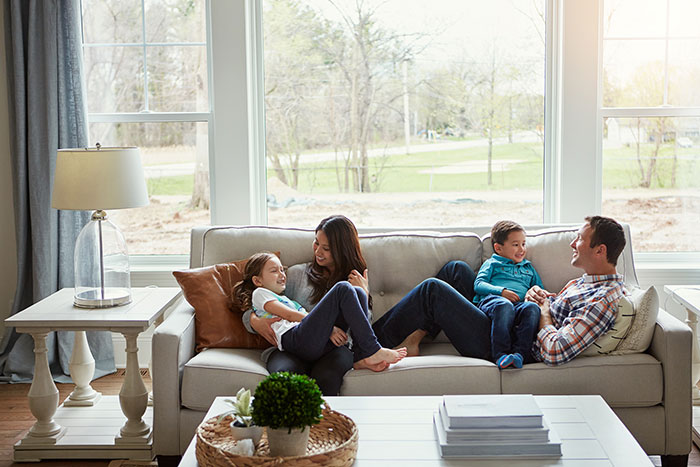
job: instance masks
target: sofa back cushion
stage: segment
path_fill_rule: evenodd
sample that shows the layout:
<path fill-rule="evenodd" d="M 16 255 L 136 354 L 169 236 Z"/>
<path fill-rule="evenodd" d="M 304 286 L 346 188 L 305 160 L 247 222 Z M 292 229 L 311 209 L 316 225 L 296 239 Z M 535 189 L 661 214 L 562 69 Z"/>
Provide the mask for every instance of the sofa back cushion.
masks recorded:
<path fill-rule="evenodd" d="M 479 237 L 473 233 L 405 232 L 361 235 L 360 244 L 365 258 L 368 264 L 370 289 L 373 299 L 373 319 L 377 319 L 400 300 L 414 287 L 425 279 L 435 276 L 443 265 L 451 260 L 462 260 L 469 264 L 474 270 L 478 270 L 481 263 L 481 242 Z"/>

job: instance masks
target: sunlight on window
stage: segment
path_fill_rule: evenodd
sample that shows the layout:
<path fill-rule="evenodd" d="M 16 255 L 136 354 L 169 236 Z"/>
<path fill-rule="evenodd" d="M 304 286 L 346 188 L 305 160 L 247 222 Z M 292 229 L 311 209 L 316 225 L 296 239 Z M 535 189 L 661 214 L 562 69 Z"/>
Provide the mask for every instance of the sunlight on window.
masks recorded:
<path fill-rule="evenodd" d="M 270 0 L 263 3 L 265 84 L 266 147 L 268 174 L 268 223 L 312 227 L 324 216 L 341 212 L 363 227 L 413 227 L 486 225 L 508 216 L 525 224 L 542 222 L 545 29 L 545 1 L 528 2 L 440 0 L 431 2 L 399 0 L 356 2 Z"/>

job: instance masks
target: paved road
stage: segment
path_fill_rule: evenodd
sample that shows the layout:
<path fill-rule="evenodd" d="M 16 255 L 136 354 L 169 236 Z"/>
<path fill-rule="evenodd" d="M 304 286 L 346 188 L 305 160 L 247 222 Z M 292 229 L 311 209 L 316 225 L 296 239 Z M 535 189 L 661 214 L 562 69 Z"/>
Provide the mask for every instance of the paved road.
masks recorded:
<path fill-rule="evenodd" d="M 488 139 L 475 139 L 477 140 L 459 141 L 443 141 L 432 143 L 423 143 L 410 146 L 410 153 L 414 154 L 439 151 L 452 151 L 467 148 L 488 146 Z M 195 163 L 166 164 L 144 167 L 145 178 L 156 178 L 168 176 L 190 175 L 194 173 Z M 368 153 L 369 157 L 377 157 L 387 155 L 401 155 L 406 154 L 406 150 L 405 146 L 391 146 L 393 147 L 369 149 Z M 334 161 L 336 157 L 335 152 L 321 152 L 323 153 L 304 154 L 301 156 L 305 162 Z M 540 139 L 534 133 L 528 132 L 521 132 L 516 135 L 515 141 L 519 143 L 524 142 L 536 142 Z M 497 145 L 507 144 L 507 138 L 503 137 L 494 139 L 494 144 Z M 342 157 L 342 153 L 338 153 L 338 157 Z"/>

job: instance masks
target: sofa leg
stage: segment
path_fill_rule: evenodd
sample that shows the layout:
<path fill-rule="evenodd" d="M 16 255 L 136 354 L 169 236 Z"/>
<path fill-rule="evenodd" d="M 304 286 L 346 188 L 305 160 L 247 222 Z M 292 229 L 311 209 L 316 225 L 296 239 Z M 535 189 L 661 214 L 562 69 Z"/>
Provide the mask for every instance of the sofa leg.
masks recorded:
<path fill-rule="evenodd" d="M 689 455 L 662 455 L 661 457 L 662 467 L 687 467 Z"/>

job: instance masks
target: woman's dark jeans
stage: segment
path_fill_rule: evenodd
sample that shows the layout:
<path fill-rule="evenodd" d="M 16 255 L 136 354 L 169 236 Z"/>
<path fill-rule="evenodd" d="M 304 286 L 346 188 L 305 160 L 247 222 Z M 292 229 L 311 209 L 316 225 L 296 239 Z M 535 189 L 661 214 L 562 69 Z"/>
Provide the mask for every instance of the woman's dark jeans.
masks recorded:
<path fill-rule="evenodd" d="M 430 336 L 435 337 L 441 329 L 461 355 L 476 358 L 490 359 L 490 341 L 491 319 L 471 302 L 474 295 L 473 287 L 475 274 L 469 265 L 462 261 L 451 261 L 442 268 L 435 278 L 426 279 L 414 288 L 400 301 L 372 325 L 381 346 L 392 348 L 398 345 L 410 334 L 418 329 L 425 330 Z"/>
<path fill-rule="evenodd" d="M 334 396 L 339 395 L 345 373 L 353 367 L 353 352 L 346 346 L 341 346 L 333 349 L 315 361 L 306 361 L 289 352 L 274 350 L 267 361 L 267 369 L 269 373 L 284 371 L 299 374 L 304 374 L 315 379 L 324 396 Z"/>

